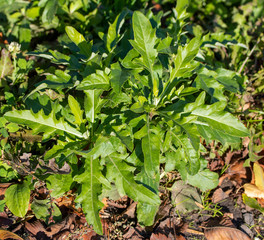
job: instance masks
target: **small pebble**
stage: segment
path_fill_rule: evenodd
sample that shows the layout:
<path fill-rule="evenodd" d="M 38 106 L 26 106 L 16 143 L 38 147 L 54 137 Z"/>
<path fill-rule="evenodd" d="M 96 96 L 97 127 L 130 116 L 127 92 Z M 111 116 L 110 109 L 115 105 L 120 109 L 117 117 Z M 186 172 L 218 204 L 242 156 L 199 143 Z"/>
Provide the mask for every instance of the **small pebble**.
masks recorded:
<path fill-rule="evenodd" d="M 245 223 L 249 225 L 250 226 L 254 225 L 254 218 L 253 214 L 249 213 L 244 213 L 243 216 Z"/>

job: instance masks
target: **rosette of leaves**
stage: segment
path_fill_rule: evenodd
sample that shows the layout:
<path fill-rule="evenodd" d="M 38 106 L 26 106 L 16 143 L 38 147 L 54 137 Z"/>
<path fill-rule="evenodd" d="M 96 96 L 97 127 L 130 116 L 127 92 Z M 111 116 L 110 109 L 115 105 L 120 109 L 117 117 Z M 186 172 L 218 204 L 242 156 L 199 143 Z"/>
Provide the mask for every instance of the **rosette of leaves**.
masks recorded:
<path fill-rule="evenodd" d="M 50 58 L 52 62 L 66 67 L 65 71 L 58 70 L 48 75 L 46 80 L 40 83 L 26 100 L 29 110 L 18 111 L 14 110 L 5 114 L 5 118 L 9 121 L 28 126 L 36 133 L 43 133 L 44 140 L 56 142 L 46 153 L 45 160 L 55 158 L 59 163 L 67 161 L 72 166 L 72 175 L 64 175 L 69 183 L 66 187 L 63 180 L 55 182 L 56 175 L 52 177 L 53 181 L 49 181 L 49 189 L 55 189 L 52 183 L 56 182 L 56 192 L 60 188 L 65 192 L 75 183 L 79 188 L 76 201 L 81 204 L 89 222 L 98 233 L 102 234 L 102 228 L 99 216 L 99 212 L 102 207 L 99 197 L 103 190 L 111 189 L 113 183 L 121 196 L 126 195 L 138 202 L 137 213 L 139 222 L 146 225 L 152 225 L 160 202 L 159 197 L 160 163 L 165 164 L 165 171 L 177 170 L 181 174 L 182 180 L 204 191 L 216 187 L 218 182 L 218 175 L 206 169 L 206 162 L 201 156 L 202 147 L 200 143 L 202 138 L 208 143 L 214 140 L 224 143 L 229 142 L 239 142 L 241 137 L 248 136 L 248 131 L 241 122 L 227 111 L 225 91 L 240 91 L 236 73 L 222 69 L 212 69 L 204 63 L 199 62 L 196 57 L 199 52 L 202 41 L 200 35 L 188 40 L 183 45 L 181 29 L 185 24 L 187 6 L 184 1 L 179 1 L 175 11 L 181 28 L 174 28 L 162 29 L 158 17 L 149 12 L 145 14 L 136 10 L 131 17 L 128 11 L 122 12 L 110 26 L 107 33 L 100 33 L 103 42 L 94 44 L 86 40 L 84 36 L 72 27 L 66 27 L 67 36 L 75 45 L 70 56 L 51 50 L 45 57 Z M 48 99 L 42 107 L 39 94 L 49 96 L 47 89 L 66 97 Z M 131 29 L 121 30 L 126 17 L 131 21 Z"/>

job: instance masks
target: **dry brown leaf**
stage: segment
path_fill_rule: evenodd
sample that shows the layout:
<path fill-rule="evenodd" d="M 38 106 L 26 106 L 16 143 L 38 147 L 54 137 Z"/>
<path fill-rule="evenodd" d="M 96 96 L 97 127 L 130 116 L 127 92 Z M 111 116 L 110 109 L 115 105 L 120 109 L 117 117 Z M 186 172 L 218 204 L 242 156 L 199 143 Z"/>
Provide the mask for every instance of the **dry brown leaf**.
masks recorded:
<path fill-rule="evenodd" d="M 19 240 L 23 240 L 22 238 L 15 234 L 6 230 L 0 230 L 0 238 L 1 240 L 12 239 Z"/>
<path fill-rule="evenodd" d="M 230 171 L 227 171 L 229 172 L 223 175 L 219 178 L 219 184 L 217 185 L 221 186 L 224 180 L 227 178 L 230 180 L 235 182 L 236 184 L 241 185 L 243 180 L 243 179 L 247 179 L 246 170 L 236 171 L 238 170 L 230 169 Z M 241 165 L 243 165 L 242 163 Z"/>
<path fill-rule="evenodd" d="M 127 219 L 127 218 L 131 218 L 129 219 L 135 218 L 136 209 L 137 203 L 135 202 L 131 204 L 121 215 L 123 217 Z"/>
<path fill-rule="evenodd" d="M 235 226 L 232 221 L 233 217 L 234 217 L 233 214 L 234 213 L 223 213 L 225 214 L 221 217 L 220 218 L 219 224 L 218 226 L 228 227 L 235 228 Z"/>
<path fill-rule="evenodd" d="M 71 228 L 72 224 L 75 224 L 75 220 L 76 216 L 73 212 L 73 214 L 69 215 L 60 222 L 52 225 L 48 227 L 47 227 L 46 231 L 48 236 L 52 236 L 59 233 L 61 231 L 67 230 Z"/>
<path fill-rule="evenodd" d="M 33 234 L 33 235 L 37 235 L 39 233 L 37 232 L 42 232 L 46 234 L 47 236 L 47 234 L 46 230 L 42 224 L 39 220 L 35 220 L 37 221 L 31 222 L 33 223 L 25 222 L 25 226 L 26 230 Z"/>
<path fill-rule="evenodd" d="M 4 195 L 6 190 L 12 183 L 0 183 L 0 196 Z"/>
<path fill-rule="evenodd" d="M 234 228 L 226 227 L 213 227 L 211 228 L 205 229 L 205 231 L 204 233 L 207 240 L 250 240 L 250 239 L 246 234 L 239 230 Z"/>
<path fill-rule="evenodd" d="M 244 166 L 245 159 L 248 154 L 248 149 L 246 149 L 244 150 L 235 151 L 231 152 L 231 151 L 227 153 L 225 159 L 225 163 L 226 165 L 230 165 L 226 172 L 220 177 L 219 181 L 219 185 L 220 187 L 224 179 L 228 178 L 230 180 L 235 182 L 236 184 L 241 185 L 243 180 L 248 178 L 248 173 L 245 167 Z"/>
<path fill-rule="evenodd" d="M 74 210 L 75 205 L 74 203 L 74 199 L 73 195 L 67 195 L 56 199 L 56 202 L 59 207 L 64 206 L 68 208 L 70 208 Z"/>
<path fill-rule="evenodd" d="M 104 217 L 105 213 L 105 211 L 108 207 L 109 206 L 108 203 L 109 202 L 108 198 L 104 198 L 100 201 L 104 204 L 104 207 L 100 210 L 100 214 L 99 212 L 101 218 Z M 107 216 L 108 216 L 107 212 L 106 215 Z"/>
<path fill-rule="evenodd" d="M 261 191 L 258 187 L 253 184 L 244 184 L 245 193 L 248 197 L 255 198 L 260 198 L 264 199 L 264 191 Z"/>
<path fill-rule="evenodd" d="M 145 231 L 138 223 L 137 226 L 134 228 L 129 228 L 128 232 L 123 235 L 123 239 L 132 240 L 138 240 L 145 239 L 144 234 L 145 236 Z"/>
<path fill-rule="evenodd" d="M 253 198 L 264 199 L 264 173 L 263 169 L 259 163 L 255 162 L 253 166 L 253 170 L 254 174 L 253 176 L 254 180 L 250 181 L 256 184 L 246 184 L 243 186 L 245 190 L 245 194 L 249 197 Z"/>
<path fill-rule="evenodd" d="M 229 213 L 225 213 L 223 216 L 213 217 L 212 217 L 207 220 L 202 222 L 201 227 L 201 228 L 208 229 L 216 227 L 228 227 L 235 228 L 234 223 L 233 225 L 232 220 L 229 216 L 228 217 Z"/>
<path fill-rule="evenodd" d="M 212 198 L 212 202 L 215 203 L 222 201 L 224 199 L 228 198 L 228 195 L 220 188 L 219 188 L 215 191 L 214 192 Z"/>
<path fill-rule="evenodd" d="M 171 233 L 167 236 L 166 235 L 162 233 L 159 233 L 155 234 L 153 232 L 150 238 L 150 240 L 170 240 L 174 239 L 177 240 L 186 240 L 186 238 L 184 236 L 180 235 L 173 236 Z"/>
<path fill-rule="evenodd" d="M 260 198 L 257 199 L 257 200 L 261 207 L 264 208 L 264 199 Z"/>
<path fill-rule="evenodd" d="M 168 236 L 164 235 L 166 234 L 160 233 L 152 233 L 151 238 L 150 236 L 150 240 L 171 240 L 173 236 L 174 235 Z"/>
<path fill-rule="evenodd" d="M 100 239 L 96 233 L 97 232 L 92 231 L 94 230 L 89 230 L 87 233 L 81 236 L 83 240 L 93 240 L 97 238 L 98 239 Z"/>

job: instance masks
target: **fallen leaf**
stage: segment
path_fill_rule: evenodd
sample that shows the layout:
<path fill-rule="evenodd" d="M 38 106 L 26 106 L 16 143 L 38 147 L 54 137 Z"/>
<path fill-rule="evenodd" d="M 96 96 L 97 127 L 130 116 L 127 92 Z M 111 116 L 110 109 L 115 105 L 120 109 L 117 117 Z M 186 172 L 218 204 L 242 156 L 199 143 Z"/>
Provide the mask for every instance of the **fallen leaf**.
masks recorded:
<path fill-rule="evenodd" d="M 22 238 L 15 234 L 6 230 L 0 230 L 0 238 L 1 240 L 12 239 L 19 240 L 23 240 Z"/>
<path fill-rule="evenodd" d="M 25 222 L 25 227 L 27 231 L 28 231 L 34 235 L 36 235 L 40 232 L 42 232 L 46 234 L 47 236 L 46 231 L 44 227 L 40 221 L 38 220 L 36 221 L 31 223 L 27 222 Z"/>
<path fill-rule="evenodd" d="M 136 233 L 134 232 L 136 232 L 134 228 L 129 228 L 129 230 L 122 236 L 126 239 L 132 238 L 131 237 L 132 235 Z"/>
<path fill-rule="evenodd" d="M 264 189 L 264 172 L 262 167 L 256 162 L 255 162 L 253 166 L 254 177 L 255 179 L 255 184 L 257 188 L 263 191 Z"/>
<path fill-rule="evenodd" d="M 146 234 L 144 229 L 138 224 L 137 225 L 135 228 L 129 228 L 128 232 L 123 235 L 124 240 L 125 239 L 134 240 L 138 240 L 145 239 L 145 234 Z"/>
<path fill-rule="evenodd" d="M 222 169 L 225 164 L 222 158 L 218 158 L 220 159 L 215 159 L 209 163 L 209 170 L 212 171 L 217 171 Z"/>
<path fill-rule="evenodd" d="M 260 198 L 264 199 L 264 191 L 260 190 L 256 185 L 252 184 L 244 184 L 245 193 L 248 197 L 255 198 Z"/>
<path fill-rule="evenodd" d="M 152 233 L 151 238 L 150 236 L 150 240 L 170 240 L 174 238 L 172 234 L 169 234 L 168 236 L 160 232 L 156 233 Z"/>
<path fill-rule="evenodd" d="M 222 201 L 222 200 L 227 198 L 229 196 L 221 189 L 223 188 L 218 188 L 218 189 L 214 191 L 212 198 L 212 202 L 215 203 Z"/>
<path fill-rule="evenodd" d="M 76 214 L 72 214 L 68 216 L 61 221 L 61 222 L 54 224 L 47 228 L 48 234 L 46 235 L 51 236 L 52 236 L 60 232 L 61 231 L 67 230 L 70 229 L 71 225 L 75 223 Z"/>
<path fill-rule="evenodd" d="M 56 162 L 55 158 L 51 159 L 49 161 L 48 167 L 46 164 L 43 166 L 41 167 L 47 170 L 45 173 L 46 174 L 50 173 L 55 174 L 53 173 L 60 174 L 69 174 L 71 171 L 69 164 L 65 162 L 63 166 L 60 169 L 57 163 Z"/>
<path fill-rule="evenodd" d="M 160 206 L 155 218 L 155 222 L 156 222 L 165 217 L 166 215 L 167 217 L 168 211 L 169 213 L 172 207 L 172 205 L 170 203 L 169 199 L 165 199 L 167 200 L 165 202 L 164 200 Z"/>
<path fill-rule="evenodd" d="M 108 236 L 109 236 L 109 226 L 108 219 L 103 218 L 99 219 L 101 220 L 103 231 L 103 235 Z"/>
<path fill-rule="evenodd" d="M 244 165 L 244 160 L 239 160 L 232 164 L 231 164 L 226 173 L 222 175 L 219 179 L 219 186 L 221 186 L 222 182 L 227 178 L 239 185 L 241 185 L 243 180 L 248 178 L 246 168 L 242 165 Z"/>
<path fill-rule="evenodd" d="M 206 221 L 201 224 L 201 227 L 206 229 L 210 229 L 216 227 L 222 227 L 235 228 L 235 225 L 233 223 L 231 218 L 229 217 L 230 213 L 225 213 L 223 216 L 213 217 L 210 218 Z"/>
<path fill-rule="evenodd" d="M 74 228 L 75 219 L 76 215 L 74 214 L 70 214 L 72 215 L 67 216 L 64 220 L 59 223 L 54 224 L 50 226 L 45 229 L 45 228 L 39 220 L 36 221 L 32 223 L 26 222 L 25 223 L 25 228 L 34 235 L 36 235 L 36 236 L 41 234 L 43 236 L 49 237 L 53 239 L 54 239 L 54 235 L 58 234 L 61 232 L 71 230 Z"/>
<path fill-rule="evenodd" d="M 101 218 L 102 218 L 106 215 L 107 216 L 108 216 L 107 212 L 105 215 L 105 211 L 107 209 L 108 205 L 108 198 L 104 197 L 101 201 L 104 205 L 105 206 L 101 209 L 99 213 Z"/>
<path fill-rule="evenodd" d="M 254 176 L 253 174 L 254 181 L 252 180 L 251 182 L 255 182 L 255 184 L 250 183 L 244 184 L 243 188 L 244 186 L 245 193 L 248 197 L 255 198 L 259 198 L 264 199 L 264 172 L 262 167 L 256 162 L 255 162 L 253 166 L 253 170 Z"/>
<path fill-rule="evenodd" d="M 170 239 L 180 240 L 185 239 L 181 234 L 185 233 L 188 226 L 188 224 L 181 219 L 179 218 L 168 218 L 167 216 L 167 218 L 159 223 L 159 224 L 152 233 L 150 239 L 151 240 L 172 240 Z"/>
<path fill-rule="evenodd" d="M 195 202 L 202 203 L 201 200 L 200 196 L 196 189 L 194 187 L 184 183 L 184 182 L 180 180 L 181 181 L 176 181 L 171 188 L 172 195 L 171 197 L 172 203 L 176 205 L 176 209 L 180 212 L 184 213 L 185 212 L 191 211 L 199 208 Z"/>
<path fill-rule="evenodd" d="M 264 199 L 260 198 L 258 198 L 257 201 L 261 208 L 264 208 Z"/>
<path fill-rule="evenodd" d="M 220 216 L 219 226 L 227 227 L 232 228 L 236 227 L 235 226 L 233 222 L 232 221 L 232 220 L 234 217 L 233 213 L 224 213 L 224 214 L 221 218 Z"/>
<path fill-rule="evenodd" d="M 64 195 L 61 197 L 56 199 L 56 202 L 59 207 L 64 206 L 68 208 L 74 209 L 74 199 L 73 195 Z"/>
<path fill-rule="evenodd" d="M 13 183 L 0 183 L 0 197 L 5 194 L 6 189 Z"/>
<path fill-rule="evenodd" d="M 20 160 L 23 165 L 30 166 L 30 158 L 32 155 L 32 153 L 23 153 L 23 155 L 19 157 Z"/>
<path fill-rule="evenodd" d="M 91 240 L 100 239 L 100 235 L 99 237 L 97 233 L 96 235 L 96 231 L 95 233 L 92 229 L 90 230 L 85 234 L 81 236 L 83 240 Z"/>
<path fill-rule="evenodd" d="M 131 219 L 136 217 L 135 216 L 135 215 L 137 203 L 135 202 L 133 203 L 122 213 L 122 217 L 127 218 L 125 219 L 129 218 Z"/>
<path fill-rule="evenodd" d="M 207 240 L 250 240 L 250 239 L 246 234 L 239 230 L 234 228 L 226 227 L 214 227 L 210 228 L 206 228 L 204 233 Z"/>

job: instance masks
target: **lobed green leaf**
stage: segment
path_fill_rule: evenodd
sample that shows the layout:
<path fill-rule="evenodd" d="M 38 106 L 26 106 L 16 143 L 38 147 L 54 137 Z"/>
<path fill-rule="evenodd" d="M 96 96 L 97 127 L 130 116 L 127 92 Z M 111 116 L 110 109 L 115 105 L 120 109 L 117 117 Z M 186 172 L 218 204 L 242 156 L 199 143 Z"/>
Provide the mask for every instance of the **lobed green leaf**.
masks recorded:
<path fill-rule="evenodd" d="M 71 126 L 65 121 L 61 118 L 62 119 L 57 120 L 54 113 L 53 112 L 49 115 L 45 115 L 43 111 L 44 110 L 42 110 L 35 114 L 32 111 L 28 110 L 13 110 L 15 111 L 7 112 L 4 116 L 8 121 L 23 125 L 25 125 L 31 128 L 32 129 L 34 134 L 40 133 L 43 132 L 44 134 L 44 138 L 48 138 L 48 137 L 57 133 L 61 134 L 66 133 L 74 136 L 80 138 L 84 138 L 83 134 L 76 129 Z"/>

